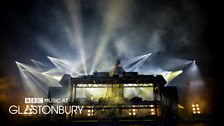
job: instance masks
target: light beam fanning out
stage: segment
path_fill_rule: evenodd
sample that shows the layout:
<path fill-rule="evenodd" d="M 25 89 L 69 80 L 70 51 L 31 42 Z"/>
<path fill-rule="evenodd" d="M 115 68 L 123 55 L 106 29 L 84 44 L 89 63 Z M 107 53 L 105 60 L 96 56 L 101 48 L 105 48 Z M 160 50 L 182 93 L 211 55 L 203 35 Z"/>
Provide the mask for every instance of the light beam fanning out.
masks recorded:
<path fill-rule="evenodd" d="M 101 60 L 102 60 L 106 53 L 106 49 L 109 41 L 114 34 L 116 29 L 123 25 L 122 21 L 126 20 L 121 18 L 125 17 L 121 14 L 125 12 L 123 11 L 128 8 L 129 2 L 128 0 L 123 0 L 119 1 L 115 0 L 110 0 L 109 2 L 108 0 L 108 5 L 107 9 L 105 13 L 104 23 L 102 29 L 100 33 L 98 46 L 96 49 L 96 50 L 92 65 L 90 72 L 90 74 L 92 74 L 94 70 L 95 72 L 96 67 Z M 114 9 L 115 8 L 117 9 Z"/>
<path fill-rule="evenodd" d="M 47 94 L 48 88 L 50 86 L 60 86 L 57 80 L 53 79 L 52 77 L 43 75 L 39 69 L 34 67 L 34 66 L 27 65 L 22 63 L 20 63 L 16 61 L 17 66 L 21 77 L 24 85 L 24 87 L 28 94 L 34 96 L 43 96 Z"/>
<path fill-rule="evenodd" d="M 31 58 L 32 63 L 39 69 L 37 70 L 43 71 L 41 72 L 46 71 L 44 70 L 51 68 L 49 66 L 39 61 L 32 59 Z"/>
<path fill-rule="evenodd" d="M 147 60 L 145 59 L 149 59 L 147 58 L 152 54 L 150 53 L 148 54 L 142 55 L 131 59 L 123 62 L 124 63 L 122 63 L 125 70 L 128 71 L 132 71 L 137 69 Z"/>
<path fill-rule="evenodd" d="M 182 73 L 184 72 L 181 70 L 177 71 L 175 71 L 171 72 L 168 79 L 166 80 L 169 82 L 176 78 L 178 76 Z"/>
<path fill-rule="evenodd" d="M 71 38 L 70 40 L 72 41 L 72 45 L 74 46 L 78 45 L 79 53 L 80 53 L 81 61 L 83 68 L 85 74 L 87 75 L 86 62 L 86 58 L 84 49 L 83 44 L 82 26 L 81 19 L 81 13 L 80 9 L 81 7 L 79 1 L 75 0 L 74 1 L 72 0 L 66 0 L 65 3 L 66 1 L 67 8 L 71 17 L 71 20 L 73 24 L 72 23 L 73 29 L 73 30 L 70 36 Z"/>

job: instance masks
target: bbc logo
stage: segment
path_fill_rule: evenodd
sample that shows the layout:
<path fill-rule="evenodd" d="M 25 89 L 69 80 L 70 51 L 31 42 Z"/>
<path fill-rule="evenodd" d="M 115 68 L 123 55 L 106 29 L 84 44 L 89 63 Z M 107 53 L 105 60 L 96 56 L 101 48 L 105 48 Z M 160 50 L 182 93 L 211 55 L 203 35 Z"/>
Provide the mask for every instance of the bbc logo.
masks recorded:
<path fill-rule="evenodd" d="M 43 103 L 43 98 L 25 98 L 25 103 L 28 104 L 33 103 L 31 104 L 36 103 Z"/>

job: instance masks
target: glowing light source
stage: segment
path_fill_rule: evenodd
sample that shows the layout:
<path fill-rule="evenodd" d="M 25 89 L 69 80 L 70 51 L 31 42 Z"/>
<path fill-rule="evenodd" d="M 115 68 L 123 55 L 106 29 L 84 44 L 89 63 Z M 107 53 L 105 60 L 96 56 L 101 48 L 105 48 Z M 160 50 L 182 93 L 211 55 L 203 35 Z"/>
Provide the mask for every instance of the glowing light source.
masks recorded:
<path fill-rule="evenodd" d="M 72 67 L 71 63 L 69 63 L 69 61 L 62 59 L 52 57 L 48 56 L 48 59 L 59 69 L 57 70 L 61 70 L 59 71 L 65 74 L 68 73 L 69 70 L 69 74 Z"/>
<path fill-rule="evenodd" d="M 53 76 L 53 78 L 59 81 L 61 80 L 62 76 Z"/>
<path fill-rule="evenodd" d="M 188 95 L 188 102 L 192 102 L 192 100 L 193 100 L 193 102 L 199 101 L 197 100 L 196 99 L 201 99 L 203 97 L 200 95 L 203 95 L 202 91 L 204 90 L 205 86 L 203 78 L 201 76 L 199 68 L 196 63 L 192 61 L 191 65 L 186 69 L 185 70 L 185 75 L 187 79 L 189 85 L 188 88 L 188 93 L 187 91 Z M 194 104 L 193 106 L 192 104 L 192 108 L 194 105 L 195 109 L 197 108 L 200 108 L 200 105 L 198 104 Z M 196 100 L 194 100 L 193 99 L 195 99 Z"/>
<path fill-rule="evenodd" d="M 149 84 L 149 86 L 153 86 L 153 84 Z"/>
<path fill-rule="evenodd" d="M 139 68 L 146 60 L 151 54 L 151 53 L 143 55 L 142 55 L 129 60 L 124 62 L 123 65 L 124 69 L 127 71 L 136 71 L 134 70 L 138 71 Z"/>
<path fill-rule="evenodd" d="M 178 108 L 184 109 L 184 107 L 182 105 L 178 104 Z"/>
<path fill-rule="evenodd" d="M 155 115 L 155 108 L 151 108 L 150 111 L 150 115 Z"/>
<path fill-rule="evenodd" d="M 32 96 L 42 96 L 47 94 L 47 90 L 49 86 L 60 86 L 60 85 L 57 80 L 53 79 L 54 78 L 41 72 L 41 70 L 36 66 L 37 67 L 30 65 L 24 64 L 17 61 L 15 61 L 15 62 L 17 66 L 22 80 L 27 94 L 31 95 Z"/>
<path fill-rule="evenodd" d="M 179 71 L 175 71 L 171 72 L 169 78 L 168 77 L 168 82 L 172 81 L 174 79 L 178 76 L 184 71 L 180 70 Z"/>
<path fill-rule="evenodd" d="M 31 92 L 33 94 L 31 95 L 37 94 L 38 90 L 38 89 L 44 92 L 46 91 L 43 85 L 40 84 L 41 79 L 40 81 L 41 76 L 40 76 L 41 74 L 33 67 L 32 66 L 21 63 L 20 63 L 16 61 L 17 66 L 19 70 L 20 74 L 24 84 L 27 85 L 24 87 L 27 87 L 27 92 Z"/>
<path fill-rule="evenodd" d="M 93 116 L 94 115 L 93 111 L 93 107 L 89 107 L 89 109 L 87 111 L 87 116 Z"/>
<path fill-rule="evenodd" d="M 39 61 L 32 59 L 31 58 L 32 63 L 36 66 L 38 70 L 42 72 L 45 71 L 45 70 L 51 68 L 49 66 Z"/>
<path fill-rule="evenodd" d="M 201 112 L 200 111 L 199 104 L 192 104 L 192 113 L 195 114 L 200 114 Z"/>
<path fill-rule="evenodd" d="M 130 116 L 134 116 L 138 113 L 136 113 L 136 109 L 134 108 L 135 106 L 133 104 L 133 107 L 132 105 L 133 109 L 129 109 L 129 114 Z"/>

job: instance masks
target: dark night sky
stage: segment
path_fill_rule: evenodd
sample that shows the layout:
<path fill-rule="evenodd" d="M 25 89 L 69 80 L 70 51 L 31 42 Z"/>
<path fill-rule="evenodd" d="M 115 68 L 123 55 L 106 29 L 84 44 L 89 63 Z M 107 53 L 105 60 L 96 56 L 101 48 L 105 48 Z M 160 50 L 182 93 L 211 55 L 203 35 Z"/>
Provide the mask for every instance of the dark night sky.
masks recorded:
<path fill-rule="evenodd" d="M 217 30 L 217 20 L 218 10 L 214 4 L 207 0 L 132 0 L 130 9 L 125 10 L 131 16 L 125 16 L 127 13 L 121 13 L 124 14 L 125 21 L 116 21 L 126 24 L 115 30 L 119 33 L 124 34 L 128 31 L 133 31 L 133 34 L 140 33 L 143 39 L 147 38 L 145 33 L 151 33 L 155 29 L 161 29 L 165 31 L 161 37 L 162 45 L 162 49 L 154 51 L 159 55 L 168 55 L 185 59 L 196 59 L 202 74 L 202 77 L 209 81 L 207 85 L 213 97 L 218 97 L 218 91 L 214 91 L 218 86 L 215 79 L 218 70 L 219 70 L 217 62 L 219 52 L 218 47 Z M 19 0 L 15 1 L 11 0 L 0 1 L 0 70 L 1 68 L 0 75 L 3 77 L 12 76 L 16 76 L 18 73 L 15 61 L 28 62 L 28 60 L 32 58 L 47 62 L 46 56 L 51 55 L 48 51 L 41 46 L 39 37 L 43 37 L 51 41 L 50 43 L 60 47 L 66 48 L 63 42 L 67 41 L 62 30 L 63 24 L 67 24 L 71 23 L 63 1 L 47 0 Z M 94 1 L 90 0 L 84 0 L 79 3 L 82 7 L 82 18 L 83 36 L 96 36 L 100 33 L 95 29 L 99 29 L 102 25 L 103 21 L 103 12 L 106 7 L 106 2 L 102 0 L 98 0 Z M 156 21 L 166 22 L 166 18 L 172 18 L 168 26 L 161 26 L 160 22 Z M 140 48 L 144 48 L 144 43 L 139 43 Z M 159 13 L 161 9 L 164 10 L 160 16 Z M 170 13 L 174 14 L 170 17 L 166 16 Z M 159 18 L 153 19 L 159 14 Z M 187 38 L 182 34 L 188 34 Z"/>

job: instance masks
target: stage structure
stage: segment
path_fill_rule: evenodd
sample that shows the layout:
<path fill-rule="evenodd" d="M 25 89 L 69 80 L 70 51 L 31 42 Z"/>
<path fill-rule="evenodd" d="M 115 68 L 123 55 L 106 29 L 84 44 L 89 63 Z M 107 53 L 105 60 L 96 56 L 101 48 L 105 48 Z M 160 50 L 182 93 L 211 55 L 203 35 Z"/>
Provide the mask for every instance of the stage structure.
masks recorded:
<path fill-rule="evenodd" d="M 162 75 L 140 75 L 136 72 L 126 72 L 122 70 L 120 72 L 116 72 L 116 68 L 115 71 L 109 72 L 94 72 L 93 75 L 88 75 L 76 77 L 72 77 L 69 75 L 64 75 L 60 81 L 61 87 L 49 87 L 48 98 L 61 98 L 67 97 L 69 100 L 68 105 L 83 105 L 84 107 L 81 115 L 69 114 L 61 115 L 51 114 L 46 117 L 50 120 L 57 120 L 76 121 L 74 122 L 83 121 L 96 121 L 100 122 L 105 121 L 125 121 L 130 122 L 134 120 L 142 122 L 149 121 L 176 120 L 178 108 L 178 98 L 177 91 L 176 87 L 170 86 L 164 86 L 166 82 Z"/>

